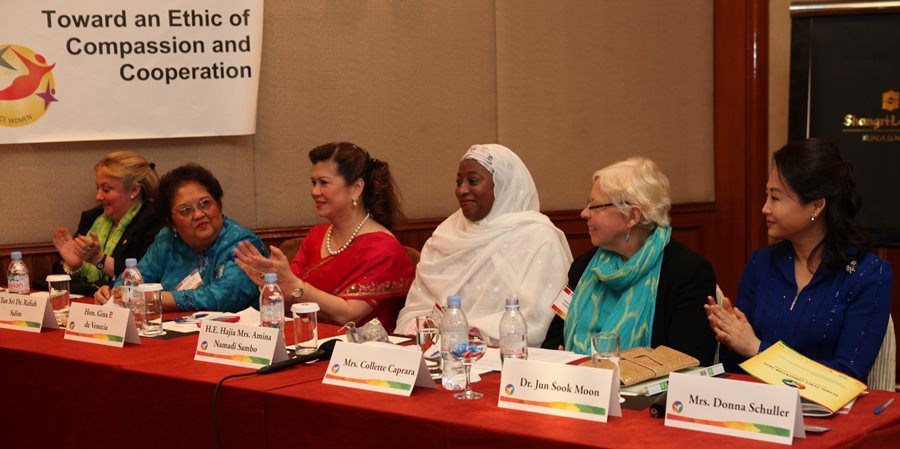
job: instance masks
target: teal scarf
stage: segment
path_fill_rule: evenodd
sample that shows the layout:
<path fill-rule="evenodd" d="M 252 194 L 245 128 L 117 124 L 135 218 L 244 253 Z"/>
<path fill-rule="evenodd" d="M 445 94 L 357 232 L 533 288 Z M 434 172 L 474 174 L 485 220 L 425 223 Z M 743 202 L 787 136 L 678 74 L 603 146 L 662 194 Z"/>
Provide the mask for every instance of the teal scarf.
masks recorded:
<path fill-rule="evenodd" d="M 646 347 L 650 345 L 658 283 L 663 251 L 671 237 L 671 227 L 656 227 L 639 250 L 626 262 L 618 254 L 598 248 L 578 283 L 565 322 L 564 333 L 566 350 L 587 355 L 591 353 L 591 335 L 597 332 L 617 332 L 620 337 L 620 347 L 622 351 L 635 347 Z"/>

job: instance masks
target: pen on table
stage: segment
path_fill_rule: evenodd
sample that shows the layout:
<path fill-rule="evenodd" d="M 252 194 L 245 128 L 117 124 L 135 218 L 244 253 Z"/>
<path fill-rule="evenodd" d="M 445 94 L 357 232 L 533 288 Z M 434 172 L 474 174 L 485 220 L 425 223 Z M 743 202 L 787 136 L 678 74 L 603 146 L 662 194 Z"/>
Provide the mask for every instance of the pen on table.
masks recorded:
<path fill-rule="evenodd" d="M 874 414 L 876 415 L 881 413 L 882 412 L 889 406 L 894 402 L 894 398 L 889 398 L 884 404 L 877 406 L 874 410 Z"/>
<path fill-rule="evenodd" d="M 208 316 L 208 313 L 196 313 L 191 315 L 183 317 L 178 317 L 173 320 L 177 323 L 188 323 L 196 321 Z"/>

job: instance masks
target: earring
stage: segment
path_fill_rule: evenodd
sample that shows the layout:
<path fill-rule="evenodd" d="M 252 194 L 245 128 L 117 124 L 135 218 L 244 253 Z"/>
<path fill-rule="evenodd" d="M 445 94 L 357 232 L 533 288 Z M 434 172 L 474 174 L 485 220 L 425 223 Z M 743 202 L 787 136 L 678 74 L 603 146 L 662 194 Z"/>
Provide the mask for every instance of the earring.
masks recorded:
<path fill-rule="evenodd" d="M 130 198 L 130 199 L 134 200 L 132 199 L 135 199 L 136 196 L 135 195 L 131 195 Z"/>
<path fill-rule="evenodd" d="M 816 220 L 817 216 L 816 212 L 815 214 L 814 212 L 811 216 L 811 221 L 814 222 Z"/>
<path fill-rule="evenodd" d="M 352 204 L 355 209 L 358 205 L 358 202 L 356 198 L 352 199 Z"/>
<path fill-rule="evenodd" d="M 630 240 L 630 228 L 628 228 L 626 234 L 624 241 L 627 242 Z"/>

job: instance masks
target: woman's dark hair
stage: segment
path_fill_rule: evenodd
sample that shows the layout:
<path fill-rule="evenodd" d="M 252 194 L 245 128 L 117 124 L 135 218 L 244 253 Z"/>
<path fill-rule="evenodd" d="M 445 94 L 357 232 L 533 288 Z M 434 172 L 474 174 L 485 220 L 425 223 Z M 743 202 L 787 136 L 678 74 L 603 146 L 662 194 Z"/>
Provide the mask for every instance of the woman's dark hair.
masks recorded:
<path fill-rule="evenodd" d="M 330 160 L 336 164 L 338 173 L 348 185 L 359 179 L 364 180 L 364 187 L 362 195 L 362 202 L 366 209 L 376 221 L 389 229 L 405 220 L 400 207 L 400 200 L 397 187 L 386 162 L 371 157 L 368 152 L 353 143 L 345 142 L 337 142 L 321 145 L 309 151 L 309 159 L 312 164 Z"/>
<path fill-rule="evenodd" d="M 826 203 L 824 213 L 826 233 L 824 238 L 813 250 L 810 256 L 810 261 L 815 260 L 814 256 L 821 251 L 821 260 L 829 270 L 836 271 L 853 260 L 861 260 L 870 247 L 864 231 L 855 219 L 860 208 L 861 201 L 852 178 L 852 165 L 842 159 L 836 146 L 825 139 L 815 138 L 790 142 L 774 154 L 774 162 L 783 180 L 798 195 L 798 199 L 803 205 L 824 198 Z"/>
<path fill-rule="evenodd" d="M 193 182 L 198 183 L 206 189 L 216 202 L 220 209 L 222 205 L 223 190 L 217 178 L 206 168 L 197 164 L 189 163 L 171 170 L 162 177 L 159 187 L 161 208 L 165 215 L 167 222 L 171 222 L 172 209 L 175 195 L 178 189 L 185 184 Z"/>

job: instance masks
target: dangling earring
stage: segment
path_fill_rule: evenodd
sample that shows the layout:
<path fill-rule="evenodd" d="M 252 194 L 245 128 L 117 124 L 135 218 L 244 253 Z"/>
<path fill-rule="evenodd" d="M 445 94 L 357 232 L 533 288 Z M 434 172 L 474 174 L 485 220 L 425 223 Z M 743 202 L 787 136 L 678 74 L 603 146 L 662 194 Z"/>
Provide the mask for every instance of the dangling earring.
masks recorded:
<path fill-rule="evenodd" d="M 358 205 L 357 199 L 353 198 L 355 199 L 352 199 L 352 204 L 355 209 Z"/>
<path fill-rule="evenodd" d="M 814 212 L 811 216 L 811 221 L 814 222 L 816 220 L 817 216 L 816 212 L 815 214 Z"/>
<path fill-rule="evenodd" d="M 624 241 L 627 242 L 630 240 L 630 228 L 628 228 L 626 234 Z"/>

